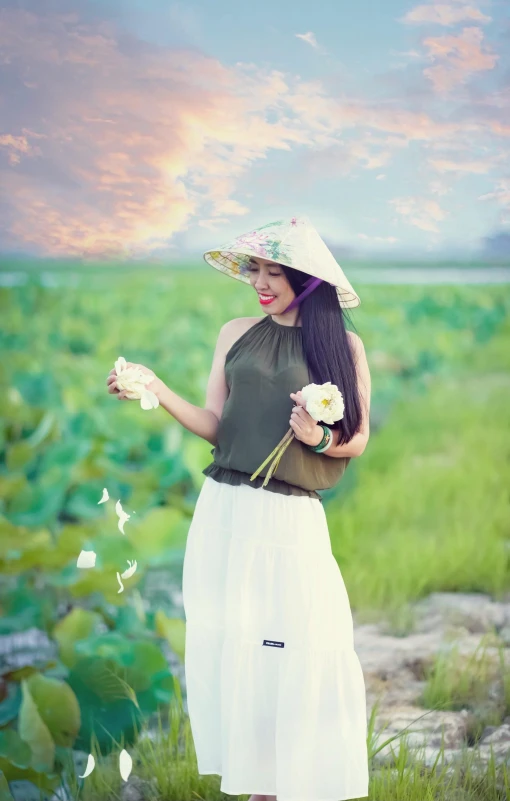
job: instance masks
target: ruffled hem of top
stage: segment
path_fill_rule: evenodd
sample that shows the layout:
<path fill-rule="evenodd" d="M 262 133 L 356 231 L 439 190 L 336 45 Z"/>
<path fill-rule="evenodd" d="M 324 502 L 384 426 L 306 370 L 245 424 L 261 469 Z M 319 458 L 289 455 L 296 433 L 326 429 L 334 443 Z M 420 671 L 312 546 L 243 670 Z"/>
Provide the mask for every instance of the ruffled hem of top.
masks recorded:
<path fill-rule="evenodd" d="M 246 484 L 256 488 L 260 488 L 265 480 L 264 476 L 257 476 L 252 482 L 250 479 L 250 474 L 232 469 L 222 467 L 214 463 L 212 463 L 201 472 L 206 476 L 221 483 L 227 483 L 233 486 L 238 486 L 242 484 Z M 277 493 L 286 495 L 307 496 L 318 499 L 322 502 L 321 496 L 314 490 L 308 490 L 271 477 L 264 489 Z"/>

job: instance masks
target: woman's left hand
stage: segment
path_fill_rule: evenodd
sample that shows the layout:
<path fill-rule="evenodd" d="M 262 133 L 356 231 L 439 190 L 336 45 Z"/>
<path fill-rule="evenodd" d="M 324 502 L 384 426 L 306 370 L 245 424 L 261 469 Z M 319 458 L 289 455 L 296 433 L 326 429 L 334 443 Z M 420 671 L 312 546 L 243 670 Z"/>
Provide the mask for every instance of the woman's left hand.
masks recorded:
<path fill-rule="evenodd" d="M 291 417 L 289 422 L 296 438 L 305 444 L 315 446 L 321 442 L 324 433 L 322 427 L 310 416 L 306 410 L 306 404 L 302 397 L 301 390 L 296 393 L 291 393 L 290 396 L 294 401 L 296 405 L 293 407 Z"/>

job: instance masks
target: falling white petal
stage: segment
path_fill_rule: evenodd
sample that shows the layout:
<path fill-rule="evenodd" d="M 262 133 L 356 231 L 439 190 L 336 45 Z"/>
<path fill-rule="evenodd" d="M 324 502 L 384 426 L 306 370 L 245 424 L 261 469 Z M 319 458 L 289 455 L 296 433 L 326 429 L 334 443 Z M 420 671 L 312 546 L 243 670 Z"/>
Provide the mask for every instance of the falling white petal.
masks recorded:
<path fill-rule="evenodd" d="M 116 574 L 120 587 L 117 594 L 119 594 L 124 591 L 124 587 L 120 576 L 118 571 Z"/>
<path fill-rule="evenodd" d="M 126 560 L 128 561 L 129 568 L 127 569 L 121 574 L 122 578 L 126 579 L 131 577 L 135 572 L 137 568 L 137 562 L 135 559 L 132 563 L 130 560 Z"/>
<path fill-rule="evenodd" d="M 92 754 L 89 754 L 86 768 L 85 773 L 81 776 L 78 777 L 80 778 L 84 778 L 90 775 L 94 769 L 95 765 L 95 760 Z"/>
<path fill-rule="evenodd" d="M 99 504 L 103 503 L 108 500 L 109 500 L 109 496 L 107 488 L 105 488 L 107 487 L 103 488 L 103 493 L 102 497 L 98 503 Z"/>
<path fill-rule="evenodd" d="M 124 748 L 119 755 L 119 768 L 122 779 L 127 782 L 132 770 L 132 759 L 128 752 Z"/>
<path fill-rule="evenodd" d="M 130 515 L 123 511 L 121 503 L 119 499 L 116 504 L 116 512 L 119 517 L 118 527 L 122 534 L 125 534 L 123 527 L 125 523 L 130 519 Z"/>
<path fill-rule="evenodd" d="M 77 561 L 77 568 L 93 568 L 95 565 L 96 557 L 96 553 L 93 551 L 86 551 L 82 550 L 79 555 Z"/>

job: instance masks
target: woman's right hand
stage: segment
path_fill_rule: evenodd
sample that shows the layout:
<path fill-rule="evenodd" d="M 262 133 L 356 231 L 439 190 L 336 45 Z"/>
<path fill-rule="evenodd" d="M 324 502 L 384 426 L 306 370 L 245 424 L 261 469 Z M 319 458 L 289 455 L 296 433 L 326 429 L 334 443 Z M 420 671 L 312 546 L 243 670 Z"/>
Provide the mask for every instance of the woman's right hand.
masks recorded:
<path fill-rule="evenodd" d="M 137 367 L 142 373 L 153 376 L 154 380 L 150 383 L 145 388 L 153 392 L 157 395 L 159 390 L 162 385 L 162 381 L 157 377 L 153 371 L 140 364 L 126 362 L 126 367 Z M 116 385 L 117 375 L 115 368 L 113 368 L 109 374 L 106 381 L 109 394 L 115 394 L 119 400 L 131 400 L 125 397 L 126 390 L 119 390 Z"/>

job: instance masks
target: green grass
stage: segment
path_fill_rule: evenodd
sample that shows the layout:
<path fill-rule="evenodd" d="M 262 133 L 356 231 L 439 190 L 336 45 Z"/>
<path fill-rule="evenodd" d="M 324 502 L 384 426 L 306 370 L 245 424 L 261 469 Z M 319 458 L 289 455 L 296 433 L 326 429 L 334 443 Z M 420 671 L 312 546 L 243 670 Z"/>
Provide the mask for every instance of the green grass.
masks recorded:
<path fill-rule="evenodd" d="M 333 550 L 345 580 L 352 606 L 370 620 L 435 591 L 488 592 L 499 598 L 509 588 L 510 450 L 510 341 L 508 322 L 489 342 L 477 348 L 468 365 L 461 362 L 439 376 L 430 378 L 424 391 L 407 391 L 395 404 L 382 429 L 370 440 L 363 456 L 351 462 L 353 490 L 328 499 L 327 510 Z"/>

